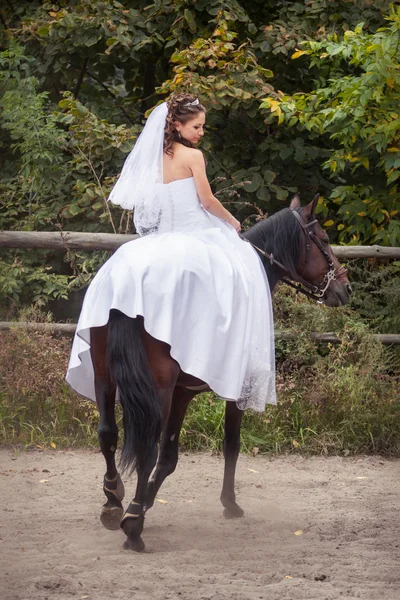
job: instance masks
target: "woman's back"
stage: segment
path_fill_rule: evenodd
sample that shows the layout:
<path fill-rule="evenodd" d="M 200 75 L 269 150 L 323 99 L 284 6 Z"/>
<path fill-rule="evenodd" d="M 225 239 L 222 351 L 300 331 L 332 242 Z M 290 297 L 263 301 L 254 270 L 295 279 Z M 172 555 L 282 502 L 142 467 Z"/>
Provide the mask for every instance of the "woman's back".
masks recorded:
<path fill-rule="evenodd" d="M 196 151 L 181 144 L 175 143 L 172 149 L 173 153 L 172 157 L 168 154 L 164 153 L 163 158 L 163 182 L 167 184 L 176 180 L 189 178 L 193 176 L 193 174 L 189 166 L 191 154 Z"/>

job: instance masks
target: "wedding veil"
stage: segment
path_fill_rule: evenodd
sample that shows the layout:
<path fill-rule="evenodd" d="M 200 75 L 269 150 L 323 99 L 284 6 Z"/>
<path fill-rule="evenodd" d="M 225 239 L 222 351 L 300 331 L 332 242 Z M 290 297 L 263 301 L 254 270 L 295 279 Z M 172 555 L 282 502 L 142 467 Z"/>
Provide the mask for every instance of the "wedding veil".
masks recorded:
<path fill-rule="evenodd" d="M 146 124 L 124 164 L 121 174 L 110 195 L 108 200 L 126 210 L 134 210 L 134 221 L 137 232 L 142 235 L 157 231 L 160 222 L 162 209 L 160 201 L 158 184 L 163 183 L 163 154 L 164 132 L 168 110 L 168 106 L 166 102 L 155 108 L 147 120 Z"/>

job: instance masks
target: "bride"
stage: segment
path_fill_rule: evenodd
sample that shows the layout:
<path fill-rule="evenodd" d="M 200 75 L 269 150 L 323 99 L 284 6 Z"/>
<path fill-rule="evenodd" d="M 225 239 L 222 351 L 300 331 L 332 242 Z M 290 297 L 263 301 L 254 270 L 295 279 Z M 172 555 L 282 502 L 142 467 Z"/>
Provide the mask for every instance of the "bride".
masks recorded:
<path fill-rule="evenodd" d="M 151 336 L 168 344 L 171 356 L 176 360 L 182 371 L 203 381 L 222 398 L 236 402 L 240 409 L 251 408 L 262 412 L 266 403 L 276 404 L 273 318 L 269 285 L 261 262 L 255 250 L 238 236 L 240 224 L 212 193 L 207 177 L 204 156 L 195 146 L 204 134 L 206 110 L 196 97 L 182 93 L 154 109 L 127 160 L 109 199 L 112 203 L 134 212 L 134 222 L 141 239 L 123 244 L 101 268 L 87 290 L 75 335 L 66 380 L 78 393 L 96 401 L 93 368 L 90 350 L 90 328 L 107 325 L 111 309 L 116 309 L 132 318 L 143 316 L 145 329 Z"/>

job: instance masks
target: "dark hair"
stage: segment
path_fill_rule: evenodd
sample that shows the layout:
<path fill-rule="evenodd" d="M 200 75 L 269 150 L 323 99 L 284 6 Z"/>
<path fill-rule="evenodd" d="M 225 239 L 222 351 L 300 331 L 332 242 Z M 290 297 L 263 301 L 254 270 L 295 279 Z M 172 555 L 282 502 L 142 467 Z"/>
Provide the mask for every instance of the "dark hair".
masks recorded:
<path fill-rule="evenodd" d="M 164 138 L 164 152 L 173 157 L 172 145 L 176 142 L 182 143 L 185 146 L 193 148 L 193 144 L 184 138 L 178 135 L 175 124 L 176 120 L 184 125 L 198 114 L 201 112 L 205 113 L 206 109 L 201 103 L 193 104 L 197 99 L 195 95 L 189 94 L 180 94 L 172 97 L 168 102 L 168 113 L 166 118 L 166 122 Z"/>

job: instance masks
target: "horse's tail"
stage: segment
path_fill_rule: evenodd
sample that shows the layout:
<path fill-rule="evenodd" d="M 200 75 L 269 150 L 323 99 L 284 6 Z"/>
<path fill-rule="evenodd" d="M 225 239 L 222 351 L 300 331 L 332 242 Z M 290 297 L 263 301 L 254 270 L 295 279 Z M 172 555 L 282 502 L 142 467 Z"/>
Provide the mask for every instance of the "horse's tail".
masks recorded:
<path fill-rule="evenodd" d="M 147 458 L 157 444 L 161 431 L 162 416 L 160 402 L 150 371 L 142 339 L 141 319 L 133 319 L 116 310 L 111 310 L 108 329 L 107 354 L 108 373 L 112 382 L 116 385 L 123 410 L 124 438 L 120 461 L 121 468 L 131 472 L 137 467 L 143 466 Z"/>

